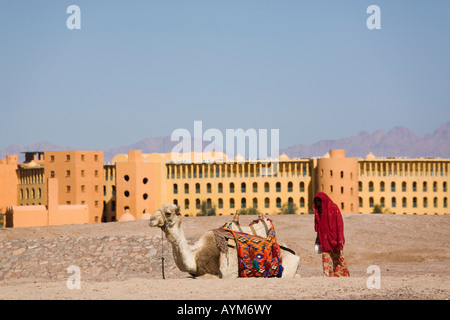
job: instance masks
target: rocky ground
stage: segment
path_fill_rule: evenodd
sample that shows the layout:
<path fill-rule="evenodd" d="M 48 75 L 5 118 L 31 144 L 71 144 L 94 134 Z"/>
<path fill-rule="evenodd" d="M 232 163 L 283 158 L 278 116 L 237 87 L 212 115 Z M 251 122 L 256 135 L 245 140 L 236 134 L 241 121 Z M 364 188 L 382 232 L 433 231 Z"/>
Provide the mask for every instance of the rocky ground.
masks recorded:
<path fill-rule="evenodd" d="M 192 279 L 175 266 L 171 252 L 171 245 L 165 240 L 161 242 L 161 229 L 148 227 L 147 221 L 123 222 L 101 224 L 22 228 L 0 230 L 0 299 L 235 299 L 433 299 L 444 300 L 450 298 L 450 280 L 449 276 L 450 258 L 450 216 L 371 215 L 344 215 L 346 245 L 344 251 L 352 277 L 330 279 L 321 277 L 321 257 L 314 252 L 315 233 L 313 229 L 313 215 L 270 216 L 274 223 L 278 239 L 296 251 L 301 260 L 296 279 L 245 279 L 225 280 L 212 278 Z M 212 217 L 183 217 L 182 222 L 187 238 L 193 242 L 206 231 L 218 227 L 232 219 L 228 216 Z M 72 266 L 79 268 L 81 282 L 79 288 L 71 289 L 67 285 L 74 273 Z M 370 288 L 372 272 L 369 266 L 375 266 L 380 274 L 380 289 Z M 161 277 L 161 254 L 165 257 L 165 281 Z M 248 223 L 256 217 L 243 216 L 240 223 Z"/>

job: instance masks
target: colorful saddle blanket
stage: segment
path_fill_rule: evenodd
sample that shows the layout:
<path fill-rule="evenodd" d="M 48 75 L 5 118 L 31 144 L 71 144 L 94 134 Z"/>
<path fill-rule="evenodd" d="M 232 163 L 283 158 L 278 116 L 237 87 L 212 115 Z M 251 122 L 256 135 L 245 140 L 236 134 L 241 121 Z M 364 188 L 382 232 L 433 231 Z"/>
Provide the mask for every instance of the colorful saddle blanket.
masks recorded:
<path fill-rule="evenodd" d="M 220 228 L 232 233 L 235 241 L 238 254 L 239 272 L 240 277 L 281 277 L 283 269 L 280 254 L 280 248 L 277 242 L 275 231 L 272 224 L 270 227 L 267 238 L 262 237 L 249 234 L 228 229 L 226 225 Z"/>

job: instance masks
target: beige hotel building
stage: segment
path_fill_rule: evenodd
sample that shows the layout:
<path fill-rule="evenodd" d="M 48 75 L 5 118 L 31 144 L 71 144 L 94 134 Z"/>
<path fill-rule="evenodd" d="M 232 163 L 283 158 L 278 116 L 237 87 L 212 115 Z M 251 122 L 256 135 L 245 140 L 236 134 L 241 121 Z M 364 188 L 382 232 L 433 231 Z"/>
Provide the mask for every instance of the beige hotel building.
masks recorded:
<path fill-rule="evenodd" d="M 0 222 L 9 227 L 48 225 L 57 220 L 59 224 L 72 223 L 92 223 L 146 219 L 164 203 L 175 203 L 181 207 L 183 215 L 197 215 L 203 201 L 209 207 L 215 207 L 217 215 L 230 215 L 242 209 L 254 208 L 265 214 L 279 214 L 284 204 L 292 204 L 298 214 L 311 214 L 311 205 L 314 195 L 320 191 L 327 193 L 334 202 L 338 204 L 343 213 L 372 213 L 376 211 L 398 214 L 446 214 L 450 212 L 448 205 L 450 194 L 448 187 L 449 179 L 450 159 L 421 158 L 417 159 L 389 158 L 377 158 L 370 153 L 363 159 L 346 157 L 345 150 L 332 150 L 321 158 L 290 158 L 284 154 L 274 160 L 245 160 L 238 156 L 232 161 L 223 154 L 210 153 L 201 155 L 202 162 L 194 163 L 196 159 L 194 152 L 182 160 L 177 160 L 174 154 L 144 154 L 139 150 L 132 150 L 125 154 L 117 154 L 110 163 L 103 163 L 103 151 L 93 151 L 27 152 L 24 163 L 18 163 L 18 156 L 8 156 L 0 161 L 0 212 L 5 213 Z M 50 191 L 50 198 L 59 203 L 61 212 L 65 212 L 65 218 L 56 218 L 47 205 Z M 53 181 L 49 190 L 49 178 Z"/>

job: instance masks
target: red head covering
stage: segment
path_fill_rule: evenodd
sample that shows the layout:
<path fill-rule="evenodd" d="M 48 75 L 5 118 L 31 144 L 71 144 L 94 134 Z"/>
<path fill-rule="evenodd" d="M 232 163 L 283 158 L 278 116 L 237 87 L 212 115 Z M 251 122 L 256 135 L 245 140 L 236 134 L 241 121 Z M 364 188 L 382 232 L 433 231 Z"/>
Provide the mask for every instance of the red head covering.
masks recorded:
<path fill-rule="evenodd" d="M 333 249 L 338 248 L 342 250 L 345 243 L 343 221 L 341 213 L 337 205 L 323 192 L 318 192 L 315 197 L 320 198 L 322 205 L 322 214 L 319 214 L 318 210 L 313 202 L 313 208 L 315 215 L 315 231 L 318 233 L 322 251 L 330 251 Z"/>

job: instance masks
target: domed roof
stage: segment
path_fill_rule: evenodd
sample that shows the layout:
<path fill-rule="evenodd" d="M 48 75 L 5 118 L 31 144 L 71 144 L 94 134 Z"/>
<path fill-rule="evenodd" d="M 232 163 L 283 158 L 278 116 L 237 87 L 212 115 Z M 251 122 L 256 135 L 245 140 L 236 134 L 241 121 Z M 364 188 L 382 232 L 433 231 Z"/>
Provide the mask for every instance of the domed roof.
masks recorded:
<path fill-rule="evenodd" d="M 365 159 L 368 160 L 372 160 L 376 159 L 376 158 L 371 151 L 368 155 L 366 155 Z"/>
<path fill-rule="evenodd" d="M 134 216 L 128 212 L 127 212 L 121 216 L 118 221 L 121 222 L 134 221 L 136 220 Z"/>
<path fill-rule="evenodd" d="M 235 158 L 235 160 L 234 158 L 235 162 L 245 162 L 244 156 L 243 158 L 239 153 Z"/>
<path fill-rule="evenodd" d="M 279 160 L 282 161 L 286 161 L 290 159 L 284 152 L 280 157 L 279 155 Z"/>

